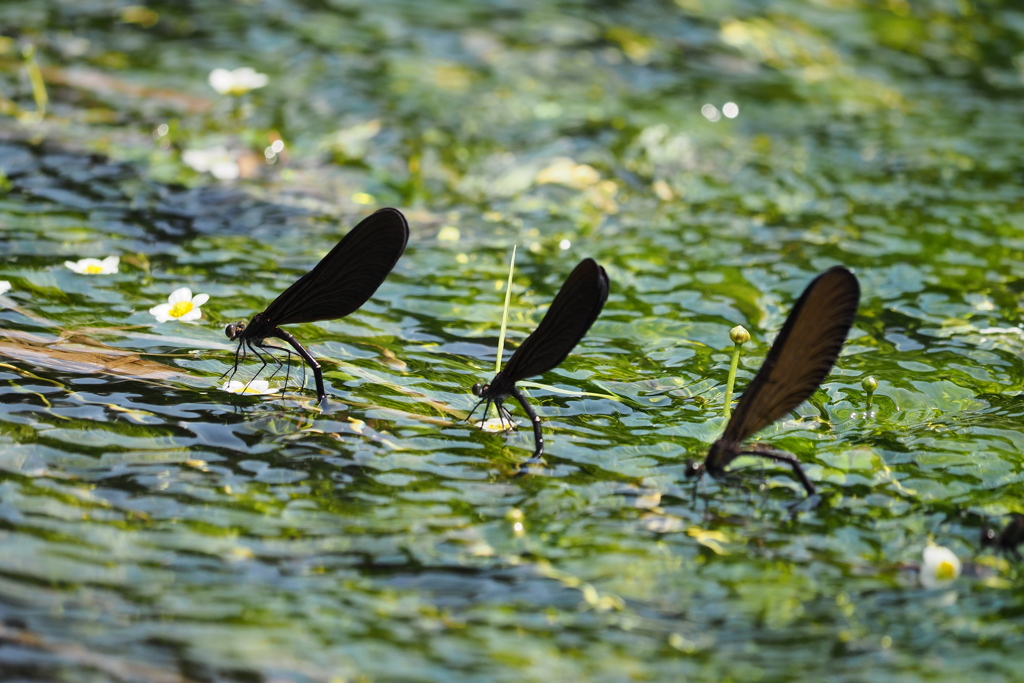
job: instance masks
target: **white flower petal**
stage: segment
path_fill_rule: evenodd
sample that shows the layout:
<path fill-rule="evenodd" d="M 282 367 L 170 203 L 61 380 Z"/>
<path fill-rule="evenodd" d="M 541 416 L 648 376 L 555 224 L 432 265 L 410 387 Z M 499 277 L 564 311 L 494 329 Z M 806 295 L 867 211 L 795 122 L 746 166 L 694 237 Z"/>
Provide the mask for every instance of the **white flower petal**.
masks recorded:
<path fill-rule="evenodd" d="M 187 150 L 182 155 L 182 161 L 196 171 L 200 173 L 208 172 L 221 180 L 232 180 L 238 178 L 240 174 L 240 170 L 234 155 L 223 145 L 205 150 Z"/>
<path fill-rule="evenodd" d="M 202 318 L 202 312 L 200 306 L 209 300 L 209 295 L 204 293 L 193 296 L 189 287 L 182 287 L 173 291 L 168 298 L 168 303 L 160 304 L 149 309 L 150 313 L 156 317 L 158 322 L 168 322 L 172 320 L 187 322 L 194 321 Z"/>
<path fill-rule="evenodd" d="M 474 423 L 477 427 L 484 431 L 493 433 L 511 431 L 518 425 L 517 421 L 494 417 L 485 421 L 481 421 Z"/>
<path fill-rule="evenodd" d="M 254 89 L 264 87 L 269 81 L 269 77 L 265 74 L 260 73 L 250 67 L 242 67 L 231 71 L 221 68 L 216 69 L 211 72 L 208 78 L 210 84 L 219 94 L 236 95 L 242 95 Z"/>
<path fill-rule="evenodd" d="M 250 67 L 241 67 L 233 72 L 235 89 L 245 91 L 260 88 L 264 86 L 268 83 L 268 76 L 258 72 L 254 69 Z"/>
<path fill-rule="evenodd" d="M 3 294 L 10 290 L 13 287 L 9 281 L 0 281 L 0 294 Z"/>
<path fill-rule="evenodd" d="M 68 268 L 77 273 L 86 274 L 112 274 L 118 272 L 119 257 L 115 256 L 111 256 L 101 260 L 94 258 L 83 258 L 76 262 L 69 261 L 65 261 L 64 265 Z"/>
<path fill-rule="evenodd" d="M 923 561 L 919 575 L 922 586 L 928 589 L 937 588 L 951 583 L 961 574 L 961 562 L 953 552 L 947 548 L 930 543 L 923 551 Z"/>
<path fill-rule="evenodd" d="M 157 321 L 161 323 L 168 322 L 173 319 L 169 314 L 171 308 L 171 304 L 160 304 L 149 309 L 149 313 L 156 317 Z"/>
<path fill-rule="evenodd" d="M 171 305 L 183 302 L 191 301 L 192 297 L 192 291 L 187 287 L 183 287 L 173 291 L 169 296 L 168 300 Z"/>
<path fill-rule="evenodd" d="M 90 265 L 99 266 L 100 262 L 96 259 L 89 258 L 85 258 L 75 262 L 69 261 L 65 261 L 65 266 L 77 273 L 85 273 L 87 269 Z"/>
<path fill-rule="evenodd" d="M 208 171 L 216 178 L 220 180 L 236 180 L 240 175 L 240 169 L 237 162 L 232 159 L 215 162 Z"/>
<path fill-rule="evenodd" d="M 225 391 L 238 394 L 248 394 L 267 395 L 277 393 L 281 388 L 270 388 L 268 380 L 254 379 L 247 383 L 236 380 L 232 380 L 224 384 L 221 388 Z"/>
<path fill-rule="evenodd" d="M 183 162 L 194 170 L 201 173 L 209 170 L 210 165 L 209 154 L 201 150 L 186 150 L 182 155 Z"/>
<path fill-rule="evenodd" d="M 235 81 L 234 74 L 230 71 L 223 68 L 216 68 L 209 74 L 208 81 L 212 88 L 219 93 L 223 94 L 231 89 Z"/>

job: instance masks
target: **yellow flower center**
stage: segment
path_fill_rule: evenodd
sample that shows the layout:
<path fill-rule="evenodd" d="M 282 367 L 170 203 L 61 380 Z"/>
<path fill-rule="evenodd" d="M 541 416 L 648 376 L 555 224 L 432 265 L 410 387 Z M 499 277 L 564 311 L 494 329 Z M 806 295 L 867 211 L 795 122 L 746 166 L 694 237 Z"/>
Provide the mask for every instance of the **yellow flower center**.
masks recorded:
<path fill-rule="evenodd" d="M 946 580 L 951 580 L 956 578 L 956 570 L 953 564 L 948 561 L 943 561 L 936 567 L 935 574 L 937 579 L 945 581 Z"/>
<path fill-rule="evenodd" d="M 192 311 L 194 307 L 192 301 L 182 301 L 172 305 L 168 313 L 172 317 L 179 318 Z"/>
<path fill-rule="evenodd" d="M 95 264 L 90 264 L 85 267 L 85 273 L 90 274 L 102 274 L 103 270 L 102 266 Z"/>

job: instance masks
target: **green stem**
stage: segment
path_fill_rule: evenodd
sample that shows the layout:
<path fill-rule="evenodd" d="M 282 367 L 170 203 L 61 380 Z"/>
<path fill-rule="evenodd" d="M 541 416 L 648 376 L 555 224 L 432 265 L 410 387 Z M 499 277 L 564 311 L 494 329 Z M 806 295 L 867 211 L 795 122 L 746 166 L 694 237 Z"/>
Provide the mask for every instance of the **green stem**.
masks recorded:
<path fill-rule="evenodd" d="M 871 409 L 872 405 L 874 391 L 877 389 L 878 384 L 876 378 L 869 376 L 862 379 L 862 385 L 867 397 L 865 411 L 865 416 L 867 416 Z"/>
<path fill-rule="evenodd" d="M 732 355 L 725 393 L 723 412 L 724 417 L 727 422 L 730 417 L 731 413 L 731 404 L 740 355 L 741 344 L 734 344 L 733 354 Z"/>
<path fill-rule="evenodd" d="M 500 373 L 509 310 L 513 278 L 515 257 L 517 245 L 513 246 L 506 291 L 503 315 L 501 325 L 496 359 L 495 374 Z"/>
<path fill-rule="evenodd" d="M 506 288 L 506 293 L 498 343 L 495 370 L 495 376 L 501 371 L 501 364 L 506 333 L 513 279 L 515 258 L 517 246 L 514 243 L 510 262 L 509 273 Z M 487 410 L 482 418 L 486 421 L 490 405 Z"/>
<path fill-rule="evenodd" d="M 27 45 L 23 50 L 26 68 L 32 88 L 33 97 L 37 108 L 35 115 L 36 120 L 42 120 L 45 116 L 48 103 L 48 95 L 44 79 L 40 68 L 35 58 L 35 48 L 31 45 Z"/>

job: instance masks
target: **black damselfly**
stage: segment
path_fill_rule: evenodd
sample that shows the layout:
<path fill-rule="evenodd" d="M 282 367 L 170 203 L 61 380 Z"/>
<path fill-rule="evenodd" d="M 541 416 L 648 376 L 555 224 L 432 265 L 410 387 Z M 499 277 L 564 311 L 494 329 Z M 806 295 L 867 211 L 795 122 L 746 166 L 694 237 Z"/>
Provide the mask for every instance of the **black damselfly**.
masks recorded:
<path fill-rule="evenodd" d="M 229 339 L 238 341 L 234 364 L 230 372 L 233 377 L 247 348 L 264 363 L 253 379 L 270 363 L 261 351 L 273 358 L 272 349 L 292 353 L 286 348 L 264 343 L 267 338 L 276 337 L 288 343 L 313 370 L 319 403 L 327 398 L 320 365 L 306 349 L 289 333 L 280 329 L 281 325 L 337 319 L 348 315 L 359 308 L 378 289 L 403 253 L 410 233 L 403 213 L 393 208 L 383 208 L 368 216 L 340 240 L 338 244 L 310 271 L 285 290 L 262 312 L 257 314 L 248 322 L 229 323 L 225 331 Z"/>
<path fill-rule="evenodd" d="M 474 384 L 473 393 L 481 399 L 471 411 L 470 416 L 481 404 L 485 404 L 485 417 L 490 404 L 495 404 L 501 417 L 511 420 L 511 415 L 503 406 L 504 400 L 510 396 L 517 400 L 531 420 L 535 438 L 534 460 L 543 454 L 543 437 L 540 419 L 515 383 L 520 380 L 547 372 L 560 364 L 586 333 L 601 311 L 608 295 L 609 281 L 605 270 L 589 257 L 578 264 L 561 288 L 536 330 L 526 338 L 500 372 L 488 384 Z"/>
<path fill-rule="evenodd" d="M 704 471 L 717 478 L 723 477 L 729 464 L 741 455 L 757 456 L 788 464 L 800 480 L 809 495 L 813 495 L 815 490 L 795 456 L 760 443 L 744 446 L 743 442 L 802 403 L 818 388 L 833 366 L 850 329 L 859 304 L 860 288 L 857 279 L 847 268 L 836 266 L 815 277 L 798 299 L 758 372 L 742 396 L 721 437 L 713 443 L 703 463 L 691 462 L 686 472 L 688 477 L 696 477 Z"/>

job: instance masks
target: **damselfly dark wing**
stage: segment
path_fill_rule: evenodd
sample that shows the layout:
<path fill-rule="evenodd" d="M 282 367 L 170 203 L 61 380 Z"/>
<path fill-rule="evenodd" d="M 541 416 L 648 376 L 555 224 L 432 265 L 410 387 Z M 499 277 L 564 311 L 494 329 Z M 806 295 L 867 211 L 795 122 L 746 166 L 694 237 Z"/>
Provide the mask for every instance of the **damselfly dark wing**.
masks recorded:
<path fill-rule="evenodd" d="M 754 379 L 744 392 L 720 440 L 726 443 L 737 444 L 798 406 L 816 390 L 832 368 L 854 320 L 859 301 L 860 289 L 857 279 L 848 269 L 838 266 L 825 271 L 811 282 L 798 300 Z"/>
<path fill-rule="evenodd" d="M 382 208 L 364 219 L 347 234 L 338 243 L 315 267 L 280 294 L 263 312 L 262 317 L 268 326 L 274 326 L 334 319 L 346 316 L 361 307 L 384 281 L 404 251 L 409 235 L 408 225 L 402 213 L 394 208 Z"/>
<path fill-rule="evenodd" d="M 609 282 L 605 269 L 588 257 L 578 264 L 561 288 L 538 327 L 519 347 L 501 371 L 501 375 L 510 382 L 545 373 L 561 363 L 586 333 L 601 311 L 608 295 Z"/>

